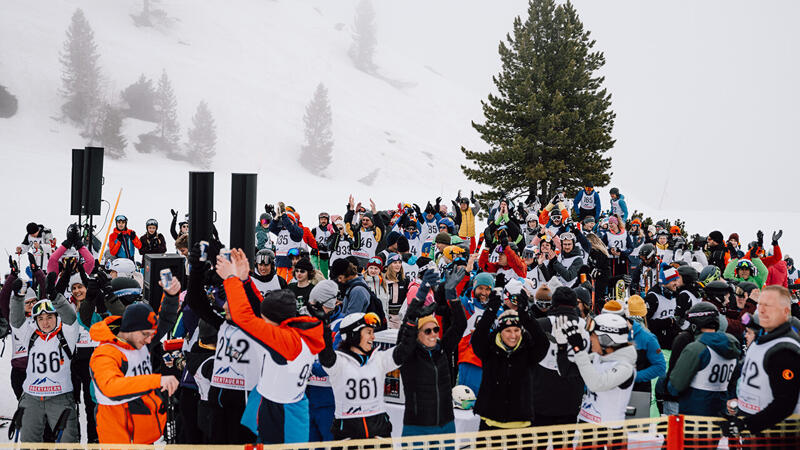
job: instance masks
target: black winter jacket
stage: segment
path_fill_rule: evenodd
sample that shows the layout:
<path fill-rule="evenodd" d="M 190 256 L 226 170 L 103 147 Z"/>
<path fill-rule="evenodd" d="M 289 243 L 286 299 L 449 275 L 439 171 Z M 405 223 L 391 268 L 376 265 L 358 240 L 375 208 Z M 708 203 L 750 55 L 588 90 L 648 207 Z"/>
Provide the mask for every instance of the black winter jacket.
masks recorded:
<path fill-rule="evenodd" d="M 497 331 L 490 331 L 497 314 L 497 309 L 486 311 L 479 321 L 471 338 L 471 345 L 476 356 L 481 359 L 483 372 L 480 389 L 474 409 L 475 413 L 484 418 L 502 422 L 523 421 L 530 421 L 534 420 L 533 395 L 533 369 L 542 360 L 549 348 L 549 342 L 538 322 L 532 319 L 526 311 L 521 311 L 519 315 L 523 330 L 521 343 L 516 349 L 509 353 L 496 344 Z"/>
<path fill-rule="evenodd" d="M 404 425 L 425 426 L 442 426 L 454 420 L 452 399 L 449 355 L 455 351 L 467 325 L 465 314 L 461 302 L 456 299 L 450 302 L 450 326 L 446 330 L 434 349 L 426 349 L 415 339 L 409 343 L 413 346 L 412 352 L 402 354 L 407 357 L 401 364 L 401 372 L 405 396 Z M 417 334 L 417 328 L 404 324 L 403 327 L 408 327 L 410 333 Z"/>

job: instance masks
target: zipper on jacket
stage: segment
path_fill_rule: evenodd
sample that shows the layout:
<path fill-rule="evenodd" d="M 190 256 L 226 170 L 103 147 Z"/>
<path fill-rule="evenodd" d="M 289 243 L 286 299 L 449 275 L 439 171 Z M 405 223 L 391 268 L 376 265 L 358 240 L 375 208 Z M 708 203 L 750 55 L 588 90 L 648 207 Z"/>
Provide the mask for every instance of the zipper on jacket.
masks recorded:
<path fill-rule="evenodd" d="M 436 398 L 435 402 L 436 408 L 436 425 L 439 426 L 440 418 L 439 391 L 438 382 L 439 384 L 438 375 L 438 368 L 434 359 L 431 351 L 429 350 L 428 352 L 432 362 L 434 369 L 435 378 L 434 376 Z"/>

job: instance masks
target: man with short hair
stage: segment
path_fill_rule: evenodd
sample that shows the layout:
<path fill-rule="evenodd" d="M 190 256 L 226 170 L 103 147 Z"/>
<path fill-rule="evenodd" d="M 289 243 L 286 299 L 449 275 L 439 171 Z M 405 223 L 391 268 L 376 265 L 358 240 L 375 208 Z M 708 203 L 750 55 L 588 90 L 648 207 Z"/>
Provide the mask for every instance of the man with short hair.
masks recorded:
<path fill-rule="evenodd" d="M 781 286 L 768 286 L 763 289 L 759 298 L 758 311 L 758 319 L 763 332 L 747 349 L 737 390 L 738 409 L 741 415 L 731 418 L 721 425 L 726 436 L 736 436 L 744 429 L 756 434 L 782 421 L 791 415 L 800 412 L 800 404 L 798 400 L 800 393 L 800 336 L 793 330 L 789 320 L 791 301 L 789 291 Z M 797 448 L 800 438 L 796 435 L 783 437 L 786 448 Z"/>
<path fill-rule="evenodd" d="M 98 438 L 101 443 L 132 444 L 151 444 L 162 437 L 166 417 L 161 407 L 162 401 L 157 391 L 164 391 L 171 396 L 178 387 L 178 380 L 173 376 L 153 374 L 150 353 L 157 326 L 157 316 L 149 304 L 141 302 L 128 306 L 122 316 L 111 316 L 93 325 L 90 331 L 91 338 L 101 343 L 94 352 L 90 361 L 90 369 L 95 382 L 94 387 L 97 400 L 97 418 Z M 180 283 L 175 280 L 166 294 L 175 296 L 180 289 Z"/>

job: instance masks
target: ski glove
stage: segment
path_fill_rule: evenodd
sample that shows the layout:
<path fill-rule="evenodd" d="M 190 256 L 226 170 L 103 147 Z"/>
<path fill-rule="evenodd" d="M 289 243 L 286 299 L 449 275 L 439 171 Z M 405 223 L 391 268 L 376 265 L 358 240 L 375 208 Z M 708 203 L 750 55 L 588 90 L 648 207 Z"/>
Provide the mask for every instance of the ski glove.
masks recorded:
<path fill-rule="evenodd" d="M 172 216 L 175 218 L 177 218 L 178 212 L 173 209 L 170 210 Z"/>
<path fill-rule="evenodd" d="M 569 320 L 567 316 L 556 316 L 554 320 L 555 323 L 553 324 L 551 333 L 557 344 L 562 345 L 566 345 L 568 341 L 566 336 L 563 330 L 564 326 L 563 324 Z"/>
<path fill-rule="evenodd" d="M 453 270 L 448 273 L 445 277 L 445 284 L 444 288 L 445 296 L 448 301 L 456 299 L 457 297 L 456 287 L 463 279 L 466 273 L 465 268 L 460 266 Z"/>
<path fill-rule="evenodd" d="M 734 416 L 728 416 L 726 420 L 720 423 L 720 427 L 722 430 L 722 434 L 727 437 L 735 437 L 739 435 L 748 428 L 745 423 L 741 418 Z"/>
<path fill-rule="evenodd" d="M 777 246 L 778 244 L 779 239 L 782 237 L 782 230 L 777 231 L 779 232 L 773 232 L 772 237 L 772 246 Z"/>
<path fill-rule="evenodd" d="M 37 272 L 35 271 L 39 269 L 38 263 L 37 265 L 34 255 L 32 253 L 28 253 L 29 265 L 32 273 Z"/>
<path fill-rule="evenodd" d="M 758 230 L 757 235 L 758 248 L 763 248 L 763 239 L 764 235 L 762 231 L 760 230 Z"/>
<path fill-rule="evenodd" d="M 566 320 L 563 322 L 562 329 L 567 338 L 567 341 L 576 353 L 581 351 L 586 348 L 586 343 L 584 339 L 581 335 L 577 320 L 570 320 L 565 317 Z"/>
<path fill-rule="evenodd" d="M 496 290 L 493 290 L 488 299 L 486 306 L 486 310 L 491 312 L 492 314 L 496 314 L 500 307 L 502 302 L 501 296 L 499 294 Z"/>
<path fill-rule="evenodd" d="M 18 278 L 13 282 L 12 287 L 12 291 L 13 291 L 15 295 L 20 296 L 21 294 L 20 292 L 23 286 L 23 282 L 22 279 Z"/>
<path fill-rule="evenodd" d="M 18 276 L 19 272 L 19 268 L 17 263 L 9 254 L 9 266 L 11 271 L 11 275 Z"/>

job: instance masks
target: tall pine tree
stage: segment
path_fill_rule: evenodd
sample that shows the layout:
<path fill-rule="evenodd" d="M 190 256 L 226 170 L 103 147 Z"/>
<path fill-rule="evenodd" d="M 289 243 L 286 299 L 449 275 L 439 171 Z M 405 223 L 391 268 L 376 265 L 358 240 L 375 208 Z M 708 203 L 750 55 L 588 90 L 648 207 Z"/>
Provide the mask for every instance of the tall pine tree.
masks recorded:
<path fill-rule="evenodd" d="M 177 116 L 177 102 L 169 79 L 165 70 L 164 70 L 159 80 L 155 105 L 158 119 L 155 134 L 159 141 L 158 148 L 162 151 L 169 154 L 176 153 L 178 149 L 180 138 L 180 128 Z"/>
<path fill-rule="evenodd" d="M 215 155 L 216 137 L 216 126 L 212 115 L 205 102 L 201 101 L 193 118 L 193 126 L 188 131 L 187 156 L 190 161 L 199 166 L 205 168 L 210 168 L 212 160 Z"/>
<path fill-rule="evenodd" d="M 16 97 L 12 94 L 2 85 L 0 85 L 0 118 L 9 118 L 16 114 L 18 107 L 18 101 Z"/>
<path fill-rule="evenodd" d="M 94 110 L 100 106 L 100 70 L 98 64 L 99 57 L 91 28 L 81 9 L 77 9 L 73 15 L 67 33 L 67 38 L 60 56 L 60 60 L 63 66 L 62 71 L 62 85 L 61 94 L 68 100 L 61 108 L 65 116 L 74 122 L 84 125 Z"/>
<path fill-rule="evenodd" d="M 319 175 L 330 165 L 333 146 L 332 117 L 327 90 L 321 82 L 316 88 L 313 98 L 306 107 L 304 118 L 305 130 L 305 143 L 301 149 L 299 161 L 309 172 Z"/>
<path fill-rule="evenodd" d="M 105 147 L 105 154 L 114 159 L 119 159 L 125 156 L 125 150 L 127 145 L 127 141 L 121 132 L 123 116 L 122 112 L 117 108 L 107 103 L 105 103 L 102 107 L 98 108 L 89 120 L 82 135 L 88 139 L 91 145 Z"/>
<path fill-rule="evenodd" d="M 611 160 L 603 155 L 615 144 L 611 136 L 615 115 L 611 108 L 610 96 L 602 86 L 604 79 L 596 74 L 605 62 L 603 53 L 592 50 L 596 42 L 590 38 L 571 3 L 556 6 L 554 0 L 530 0 L 526 22 L 517 17 L 514 21 L 513 31 L 499 47 L 503 70 L 493 79 L 499 95 L 489 94 L 487 101 L 482 102 L 485 122 L 472 124 L 490 148 L 487 152 L 471 151 L 462 147 L 464 154 L 476 167 L 461 166 L 467 177 L 492 188 L 478 196 L 482 200 L 497 199 L 502 193 L 511 198 L 524 197 L 531 202 L 534 195 L 541 195 L 546 203 L 559 185 L 574 193 L 588 180 L 601 187 L 610 181 Z"/>
<path fill-rule="evenodd" d="M 354 22 L 352 37 L 353 41 L 349 50 L 349 55 L 357 68 L 362 71 L 370 73 L 374 72 L 377 68 L 373 60 L 375 51 L 377 45 L 375 19 L 375 12 L 371 0 L 361 0 L 357 7 Z"/>
<path fill-rule="evenodd" d="M 127 103 L 128 108 L 124 111 L 128 117 L 154 122 L 158 121 L 159 117 L 155 109 L 156 93 L 152 80 L 141 74 L 137 82 L 127 87 L 121 94 L 122 99 Z"/>

